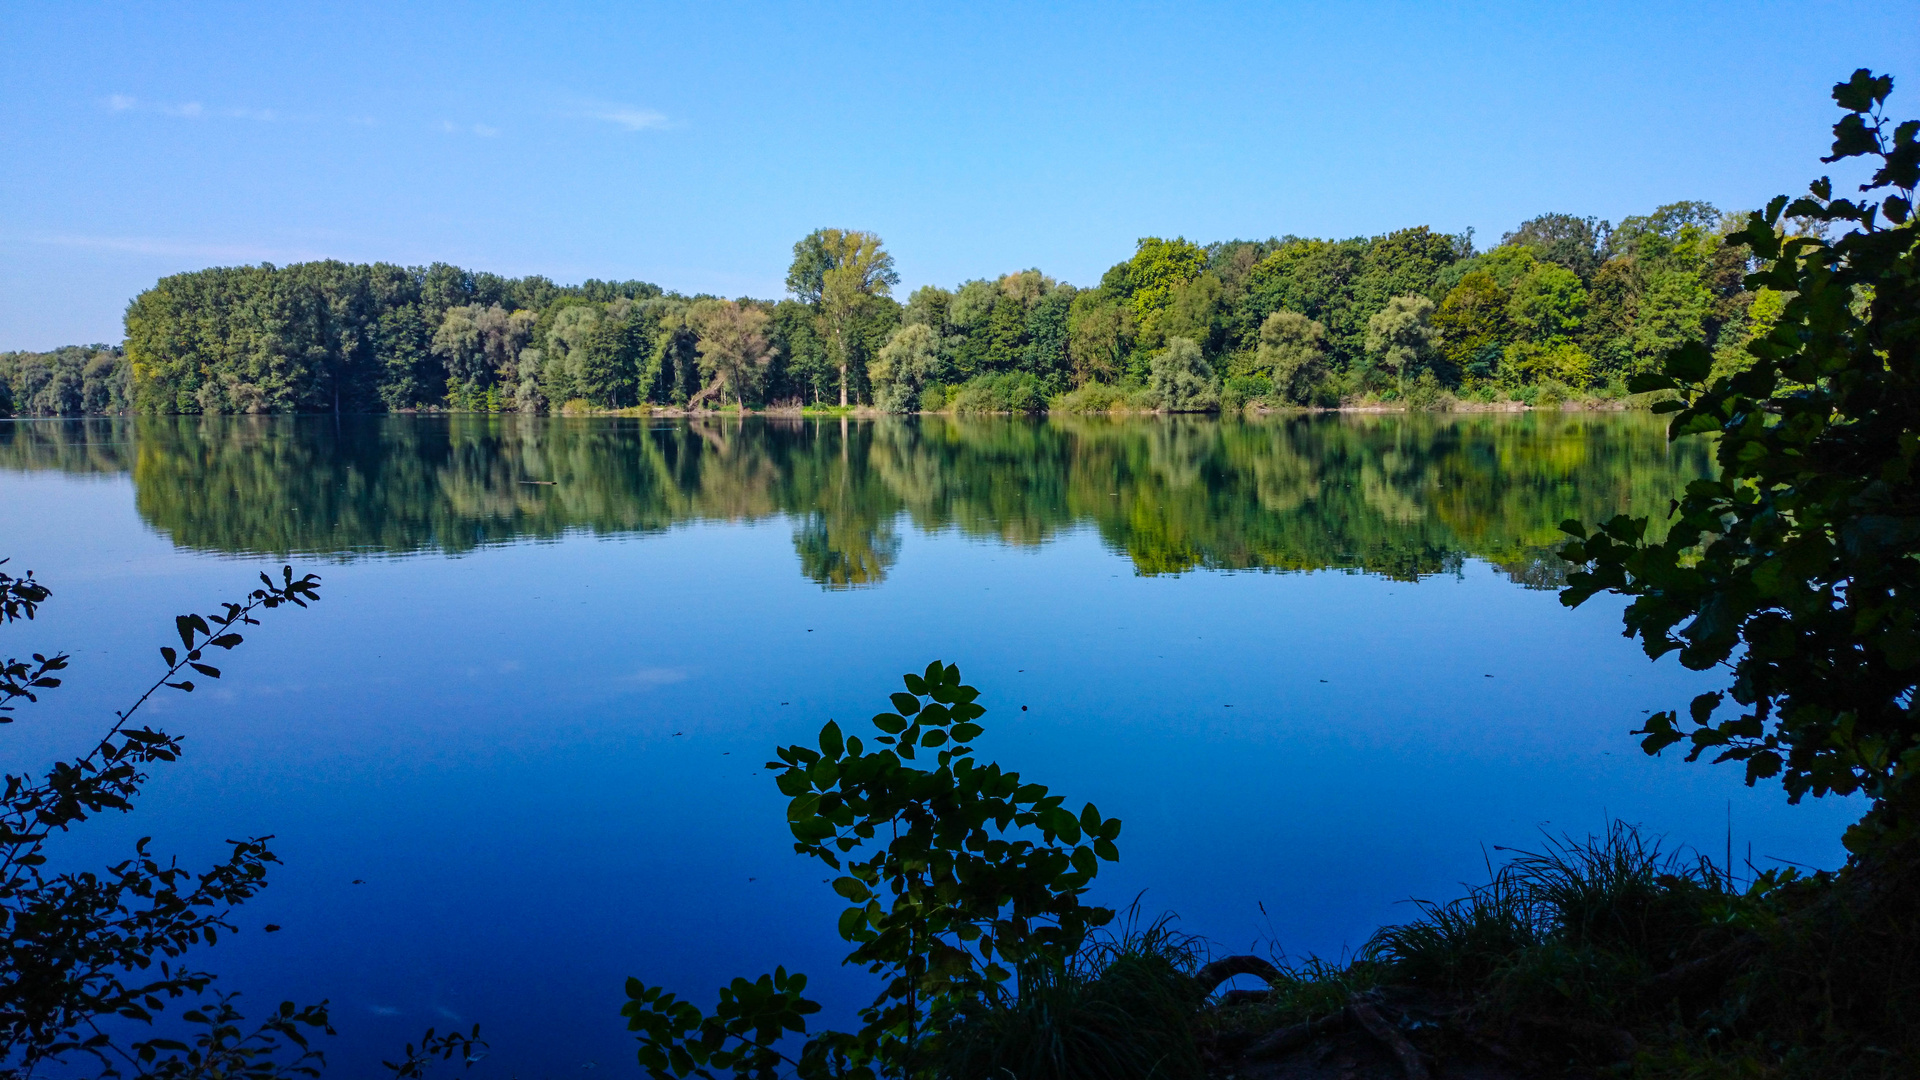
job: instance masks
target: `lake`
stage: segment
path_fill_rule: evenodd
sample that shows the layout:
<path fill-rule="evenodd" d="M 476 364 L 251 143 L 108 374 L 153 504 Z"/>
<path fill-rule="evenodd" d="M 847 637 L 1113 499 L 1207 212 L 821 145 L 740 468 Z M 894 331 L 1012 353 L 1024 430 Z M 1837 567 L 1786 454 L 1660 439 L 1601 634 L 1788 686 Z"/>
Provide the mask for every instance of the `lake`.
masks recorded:
<path fill-rule="evenodd" d="M 323 604 L 269 614 L 201 692 L 155 697 L 149 720 L 188 738 L 186 758 L 156 774 L 135 814 L 103 818 L 61 842 L 62 859 L 117 860 L 140 835 L 193 866 L 221 856 L 223 838 L 272 833 L 283 867 L 204 962 L 254 1006 L 330 998 L 340 1036 L 327 1042 L 334 1073 L 368 1076 L 426 1026 L 480 1022 L 494 1049 L 474 1077 L 578 1076 L 584 1067 L 638 1074 L 619 1010 L 628 974 L 710 1005 L 721 981 L 785 966 L 808 972 L 831 1014 L 848 1012 L 868 986 L 831 930 L 841 902 L 792 846 L 767 761 L 775 744 L 811 740 L 829 717 L 858 733 L 907 671 L 954 661 L 988 707 L 978 753 L 1124 820 L 1120 862 L 1103 869 L 1094 899 L 1178 917 L 1222 952 L 1342 955 L 1420 898 L 1450 900 L 1511 848 L 1624 820 L 1721 858 L 1837 866 L 1839 830 L 1861 807 L 1838 800 L 1788 807 L 1776 784 L 1748 790 L 1734 769 L 1645 757 L 1629 733 L 1644 715 L 1719 684 L 1622 638 L 1618 598 L 1560 606 L 1559 521 L 1654 513 L 1711 464 L 1705 443 L 1667 445 L 1659 418 L 1633 413 L 1208 419 L 674 420 L 494 417 L 220 418 L 0 422 L 0 552 L 54 588 L 37 622 L 11 627 L 5 652 L 71 651 L 68 685 L 25 708 L 0 742 L 12 773 L 81 751 L 157 672 L 173 615 L 242 596 L 258 571 L 288 563 L 323 576 Z"/>

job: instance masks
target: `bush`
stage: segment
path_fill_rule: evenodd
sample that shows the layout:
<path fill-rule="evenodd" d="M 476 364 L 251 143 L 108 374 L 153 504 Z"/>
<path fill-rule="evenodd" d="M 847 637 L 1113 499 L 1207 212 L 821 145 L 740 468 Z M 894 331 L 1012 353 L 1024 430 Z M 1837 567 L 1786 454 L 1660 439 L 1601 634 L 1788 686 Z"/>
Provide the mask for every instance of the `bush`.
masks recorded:
<path fill-rule="evenodd" d="M 1252 403 L 1270 397 L 1273 392 L 1272 380 L 1263 374 L 1235 375 L 1228 379 L 1221 393 L 1220 402 L 1223 411 L 1237 411 Z"/>
<path fill-rule="evenodd" d="M 1049 412 L 1092 414 L 1115 412 L 1152 411 L 1154 405 L 1145 391 L 1138 388 L 1124 388 L 1098 382 L 1090 382 L 1078 389 L 1056 396 L 1049 404 Z"/>
<path fill-rule="evenodd" d="M 1187 338 L 1175 337 L 1168 340 L 1166 347 L 1153 355 L 1150 366 L 1149 388 L 1159 406 L 1169 411 L 1182 412 L 1209 411 L 1219 406 L 1218 396 L 1213 386 L 1213 372 L 1197 343 Z"/>
<path fill-rule="evenodd" d="M 958 413 L 1028 413 L 1044 411 L 1048 395 L 1042 381 L 1031 373 L 1011 372 L 1002 374 L 979 376 L 958 387 L 948 400 L 947 407 Z"/>
<path fill-rule="evenodd" d="M 1452 394 L 1444 389 L 1432 371 L 1423 371 L 1407 391 L 1405 399 L 1410 409 L 1425 411 L 1443 411 L 1451 407 L 1455 399 Z"/>

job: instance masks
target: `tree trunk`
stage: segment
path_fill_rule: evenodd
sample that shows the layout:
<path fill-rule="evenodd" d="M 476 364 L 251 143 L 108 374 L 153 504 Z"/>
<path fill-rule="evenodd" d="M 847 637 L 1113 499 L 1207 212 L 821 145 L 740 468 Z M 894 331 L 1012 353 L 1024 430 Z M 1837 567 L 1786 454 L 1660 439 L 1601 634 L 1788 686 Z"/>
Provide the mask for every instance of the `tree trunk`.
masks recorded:
<path fill-rule="evenodd" d="M 691 410 L 698 407 L 700 403 L 709 396 L 718 394 L 721 390 L 725 380 L 723 375 L 716 375 L 712 383 L 699 391 L 690 398 L 685 408 Z M 715 400 L 724 400 L 719 398 Z"/>
<path fill-rule="evenodd" d="M 843 362 L 839 367 L 839 404 L 842 409 L 848 406 L 847 379 L 847 365 Z"/>

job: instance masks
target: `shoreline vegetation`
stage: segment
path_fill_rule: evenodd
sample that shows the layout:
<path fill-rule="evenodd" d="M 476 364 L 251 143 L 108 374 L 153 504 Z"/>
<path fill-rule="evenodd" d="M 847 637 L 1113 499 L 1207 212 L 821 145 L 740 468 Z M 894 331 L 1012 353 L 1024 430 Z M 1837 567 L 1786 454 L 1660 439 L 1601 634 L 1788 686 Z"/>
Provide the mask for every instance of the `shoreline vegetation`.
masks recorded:
<path fill-rule="evenodd" d="M 646 417 L 707 419 L 749 416 L 870 419 L 909 416 L 1209 416 L 1256 418 L 1331 414 L 1454 413 L 1589 412 L 1647 411 L 1669 395 L 1577 395 L 1563 399 L 1532 400 L 1495 396 L 1479 399 L 1447 395 L 1426 404 L 1368 398 L 1334 405 L 1298 405 L 1249 402 L 1239 409 L 1171 410 L 1147 400 L 1130 399 L 1127 389 L 1092 383 L 1083 397 L 1076 391 L 1057 397 L 1038 410 L 942 408 L 889 411 L 870 405 L 771 405 L 758 408 L 723 407 L 705 408 L 645 403 L 621 408 L 601 408 L 569 404 L 547 415 L 571 417 Z M 392 410 L 398 415 L 476 415 L 473 411 L 430 408 Z"/>
<path fill-rule="evenodd" d="M 893 296 L 900 275 L 878 235 L 825 227 L 797 241 L 781 300 L 684 295 L 644 281 L 590 281 L 565 287 L 542 277 L 511 278 L 454 267 L 322 262 L 213 268 L 164 277 L 128 304 L 124 342 L 0 354 L 0 415 L 451 412 L 704 415 L 732 411 L 889 413 L 1257 413 L 1311 409 L 1427 411 L 1645 406 L 1627 387 L 1677 345 L 1700 344 L 1726 373 L 1746 365 L 1745 345 L 1770 331 L 1786 298 L 1743 281 L 1759 265 L 1730 238 L 1745 218 L 1702 202 L 1675 202 L 1616 223 L 1552 212 L 1521 223 L 1491 248 L 1423 226 L 1341 241 L 1290 236 L 1207 243 L 1147 236 L 1088 288 L 1031 269 Z"/>

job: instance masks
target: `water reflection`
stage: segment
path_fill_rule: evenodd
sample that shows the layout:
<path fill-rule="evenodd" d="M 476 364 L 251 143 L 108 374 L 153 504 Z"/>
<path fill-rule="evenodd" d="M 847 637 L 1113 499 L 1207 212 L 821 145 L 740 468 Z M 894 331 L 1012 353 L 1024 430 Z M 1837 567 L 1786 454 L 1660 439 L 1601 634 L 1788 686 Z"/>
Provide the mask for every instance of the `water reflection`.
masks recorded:
<path fill-rule="evenodd" d="M 1035 546 L 1071 528 L 1090 526 L 1142 574 L 1175 574 L 1194 569 L 1348 569 L 1403 579 L 1453 571 L 1465 556 L 1493 562 L 1525 586 L 1554 588 L 1562 571 L 1550 553 L 1565 518 L 1593 521 L 1623 511 L 1658 516 L 1675 491 L 1711 465 L 1704 444 L 1668 446 L 1660 419 L 1640 414 L 1384 415 L 1239 420 L 1094 418 L 858 421 L 777 419 L 665 421 L 497 416 L 307 418 L 179 417 L 0 423 L 0 468 L 132 474 L 140 516 L 180 547 L 220 553 L 325 556 L 446 552 L 568 533 L 640 534 L 694 521 L 791 520 L 801 573 L 828 589 L 879 585 L 896 562 L 901 524 Z"/>

